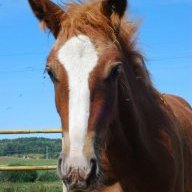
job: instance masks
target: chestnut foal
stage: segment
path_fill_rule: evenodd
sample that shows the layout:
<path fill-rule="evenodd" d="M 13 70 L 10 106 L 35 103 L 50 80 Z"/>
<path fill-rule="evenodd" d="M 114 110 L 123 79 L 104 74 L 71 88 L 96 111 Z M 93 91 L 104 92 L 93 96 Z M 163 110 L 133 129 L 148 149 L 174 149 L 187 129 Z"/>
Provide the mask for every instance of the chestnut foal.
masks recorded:
<path fill-rule="evenodd" d="M 192 109 L 184 100 L 176 96 L 161 94 L 153 87 L 142 56 L 135 48 L 134 34 L 136 30 L 136 24 L 128 22 L 124 18 L 127 4 L 126 0 L 95 0 L 85 3 L 71 3 L 62 8 L 49 0 L 29 0 L 32 9 L 43 27 L 48 27 L 55 37 L 56 41 L 48 57 L 46 68 L 54 84 L 57 110 L 61 118 L 62 128 L 64 135 L 61 154 L 58 161 L 58 173 L 68 189 L 110 192 L 192 192 Z"/>

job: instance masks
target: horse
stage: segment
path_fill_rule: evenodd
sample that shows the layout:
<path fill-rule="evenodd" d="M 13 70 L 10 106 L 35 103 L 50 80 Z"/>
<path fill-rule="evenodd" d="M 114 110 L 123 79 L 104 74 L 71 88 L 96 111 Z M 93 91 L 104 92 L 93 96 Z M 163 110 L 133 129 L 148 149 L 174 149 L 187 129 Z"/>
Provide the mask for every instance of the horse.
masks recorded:
<path fill-rule="evenodd" d="M 96 0 L 80 3 L 69 3 L 65 5 L 58 5 L 49 0 L 28 0 L 35 15 L 39 20 L 43 28 L 48 28 L 56 38 L 55 43 L 47 59 L 46 69 L 54 84 L 55 92 L 56 107 L 61 119 L 63 136 L 62 143 L 62 150 L 58 160 L 58 173 L 68 190 L 83 190 L 103 192 L 192 192 L 192 108 L 185 100 L 178 96 L 160 93 L 153 85 L 142 54 L 137 50 L 135 33 L 138 26 L 137 22 L 133 22 L 126 16 L 127 0 Z"/>

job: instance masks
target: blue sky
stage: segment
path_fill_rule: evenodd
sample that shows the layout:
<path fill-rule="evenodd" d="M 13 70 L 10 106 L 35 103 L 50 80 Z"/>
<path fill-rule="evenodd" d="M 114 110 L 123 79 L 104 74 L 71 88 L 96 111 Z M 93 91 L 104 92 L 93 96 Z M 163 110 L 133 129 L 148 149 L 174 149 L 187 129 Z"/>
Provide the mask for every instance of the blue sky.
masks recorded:
<path fill-rule="evenodd" d="M 34 17 L 27 3 L 27 0 L 0 0 L 0 129 L 34 129 L 53 128 L 60 127 L 60 121 L 57 113 L 55 107 L 53 86 L 48 77 L 43 74 L 46 57 L 54 41 L 52 36 L 41 31 L 37 21 Z M 141 20 L 141 25 L 138 31 L 138 47 L 145 56 L 147 65 L 150 71 L 155 86 L 162 92 L 166 92 L 182 96 L 192 104 L 192 25 L 191 21 L 192 15 L 192 0 L 129 0 L 129 12 L 132 18 Z"/>

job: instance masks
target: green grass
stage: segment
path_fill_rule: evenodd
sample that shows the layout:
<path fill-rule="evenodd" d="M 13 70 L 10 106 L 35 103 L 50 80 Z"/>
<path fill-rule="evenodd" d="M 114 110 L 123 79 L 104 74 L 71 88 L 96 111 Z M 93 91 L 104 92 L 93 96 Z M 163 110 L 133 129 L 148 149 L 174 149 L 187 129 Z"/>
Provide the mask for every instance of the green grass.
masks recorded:
<path fill-rule="evenodd" d="M 49 181 L 41 182 L 40 181 L 33 183 L 19 183 L 5 182 L 1 182 L 0 180 L 0 192 L 62 192 L 62 182 L 58 181 L 48 182 Z M 8 166 L 11 164 L 27 166 L 32 166 L 51 165 L 57 165 L 57 160 L 55 159 L 48 160 L 44 159 L 36 159 L 30 158 L 32 159 L 26 159 L 15 157 L 0 157 L 0 166 Z M 38 171 L 38 175 L 46 174 L 46 171 Z M 47 171 L 47 173 L 50 172 L 55 172 L 53 171 Z"/>
<path fill-rule="evenodd" d="M 60 180 L 56 181 L 51 181 L 45 180 L 47 181 L 37 181 L 34 183 L 30 183 L 20 182 L 22 183 L 16 182 L 17 183 L 11 182 L 4 182 L 0 181 L 0 192 L 63 192 L 63 185 L 61 181 Z M 45 160 L 47 159 L 26 159 L 15 157 L 0 157 L 0 166 L 8 166 L 11 164 L 17 164 L 25 166 L 32 166 L 51 165 L 57 165 L 57 160 L 55 159 Z M 44 174 L 53 173 L 57 171 L 37 171 L 39 177 L 40 176 Z"/>
<path fill-rule="evenodd" d="M 2 182 L 4 183 L 0 183 L 0 192 L 62 192 L 62 183 L 60 182 L 51 182 L 47 183 L 45 182 L 27 183 L 16 183 Z"/>
<path fill-rule="evenodd" d="M 17 164 L 27 166 L 35 166 L 50 165 L 57 165 L 57 160 L 55 159 L 45 160 L 47 159 L 26 159 L 14 157 L 0 157 L 0 166 L 10 166 L 8 165 L 15 163 L 13 164 Z"/>

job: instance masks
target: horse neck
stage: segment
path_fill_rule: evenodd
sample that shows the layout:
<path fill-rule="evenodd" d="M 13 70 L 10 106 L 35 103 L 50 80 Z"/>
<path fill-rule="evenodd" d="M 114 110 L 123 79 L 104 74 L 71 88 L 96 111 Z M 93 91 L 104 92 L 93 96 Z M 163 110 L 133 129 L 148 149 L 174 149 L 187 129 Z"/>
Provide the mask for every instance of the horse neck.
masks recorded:
<path fill-rule="evenodd" d="M 126 73 L 125 71 L 125 76 L 121 80 L 119 84 L 118 97 L 118 116 L 116 119 L 120 125 L 119 127 L 122 131 L 125 137 L 133 140 L 133 144 L 140 145 L 144 147 L 146 146 L 150 136 L 151 132 L 154 127 L 154 121 L 162 118 L 161 116 L 163 113 L 161 106 L 159 102 L 159 93 L 151 86 L 153 85 L 148 85 L 143 81 L 139 79 L 135 78 L 133 73 Z M 123 81 L 123 86 L 122 84 Z"/>
<path fill-rule="evenodd" d="M 157 110 L 158 106 L 149 107 L 152 104 L 150 100 L 152 98 L 139 98 L 141 97 L 145 97 L 145 94 L 141 93 L 140 92 L 139 94 L 140 90 L 136 93 L 135 94 L 131 92 L 130 87 L 127 87 L 127 91 L 126 89 L 119 86 L 118 97 L 118 111 L 117 116 L 113 119 L 115 119 L 110 129 L 112 134 L 116 136 L 116 139 L 113 135 L 110 142 L 115 142 L 111 140 L 114 140 L 119 142 L 114 145 L 121 147 L 122 151 L 125 150 L 127 153 L 127 149 L 130 149 L 130 153 L 135 152 L 136 154 L 136 150 L 141 150 L 137 152 L 140 153 L 146 153 L 149 149 L 147 148 L 151 145 L 148 142 L 151 140 L 148 138 L 152 137 L 152 135 L 151 131 L 153 124 L 152 120 L 154 120 L 149 116 Z M 145 102 L 145 104 L 143 103 L 141 102 Z M 148 102 L 148 106 L 147 105 Z"/>
<path fill-rule="evenodd" d="M 143 83 L 139 82 L 138 83 L 136 79 L 132 81 L 126 81 L 127 77 L 122 82 L 127 85 L 123 86 L 121 81 L 119 84 L 118 97 L 118 112 L 110 128 L 110 132 L 108 135 L 108 152 L 109 159 L 113 159 L 114 162 L 121 162 L 121 165 L 118 165 L 117 170 L 122 170 L 128 169 L 126 172 L 132 171 L 128 168 L 134 169 L 134 166 L 127 166 L 127 164 L 132 165 L 141 159 L 145 162 L 154 161 L 158 161 L 158 153 L 166 154 L 167 152 L 163 149 L 160 151 L 156 150 L 156 141 L 159 141 L 160 133 L 161 129 L 164 129 L 164 127 L 169 131 L 170 123 L 169 119 L 166 115 L 165 109 L 162 105 L 160 95 L 152 86 L 148 86 Z M 111 166 L 115 167 L 117 165 L 115 163 Z M 134 159 L 134 162 L 131 161 Z"/>
<path fill-rule="evenodd" d="M 125 191 L 128 191 L 131 180 L 133 179 L 137 187 L 137 182 L 142 181 L 146 183 L 150 180 L 154 180 L 155 185 L 159 181 L 163 182 L 169 179 L 173 173 L 174 165 L 172 159 L 172 155 L 180 154 L 180 149 L 172 148 L 178 141 L 178 137 L 175 131 L 177 125 L 174 123 L 175 119 L 173 114 L 168 106 L 162 100 L 161 95 L 151 84 L 149 76 L 145 76 L 149 79 L 137 79 L 134 70 L 135 63 L 130 64 L 130 58 L 126 58 L 124 65 L 124 73 L 121 77 L 118 86 L 118 93 L 116 110 L 118 111 L 108 130 L 106 141 L 105 139 L 106 145 L 103 157 L 107 157 L 107 163 L 103 166 L 106 171 L 106 178 L 109 177 L 109 180 L 113 179 L 117 181 L 121 181 L 121 184 L 125 185 Z M 138 71 L 142 78 L 147 74 L 147 71 Z M 167 175 L 162 174 L 162 170 L 170 170 Z M 125 55 L 129 55 L 125 47 L 121 50 L 126 50 L 123 54 Z M 170 154 L 167 144 L 171 146 L 172 154 Z M 150 191 L 146 189 L 142 191 Z M 139 70 L 143 70 L 140 67 Z"/>

